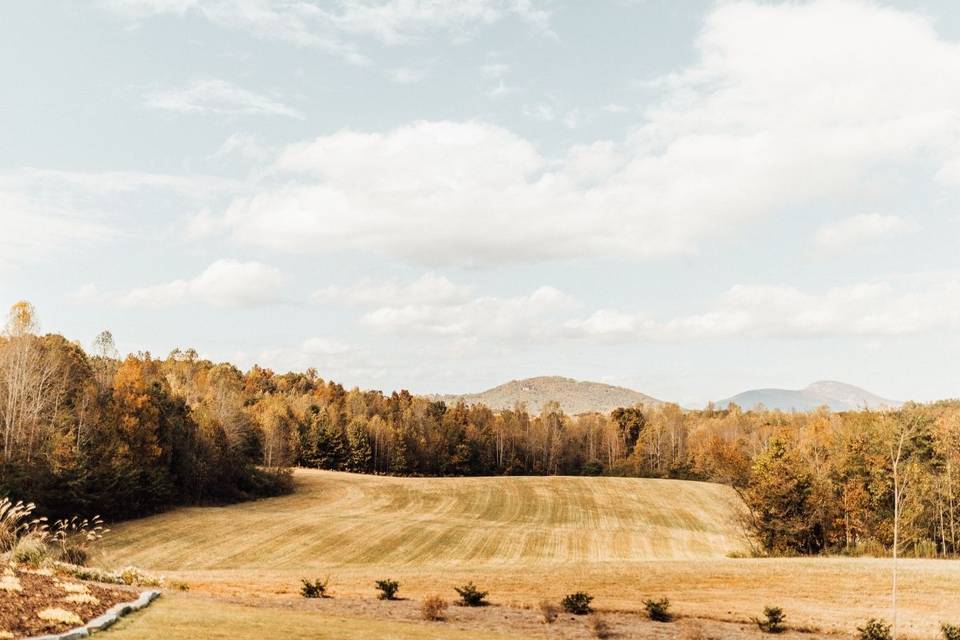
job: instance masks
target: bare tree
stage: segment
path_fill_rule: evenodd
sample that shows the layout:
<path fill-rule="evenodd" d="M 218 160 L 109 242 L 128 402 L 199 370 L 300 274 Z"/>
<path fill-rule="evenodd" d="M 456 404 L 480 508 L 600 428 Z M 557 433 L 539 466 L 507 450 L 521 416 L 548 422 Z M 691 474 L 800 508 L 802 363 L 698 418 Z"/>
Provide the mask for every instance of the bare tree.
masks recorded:
<path fill-rule="evenodd" d="M 21 454 L 27 462 L 31 461 L 40 444 L 48 438 L 54 427 L 54 422 L 66 396 L 70 364 L 58 346 L 48 338 L 40 338 L 34 335 L 37 327 L 36 314 L 29 302 L 21 301 L 11 307 L 4 335 L 0 337 L 0 441 L 0 455 L 5 462 Z"/>
<path fill-rule="evenodd" d="M 37 314 L 32 304 L 24 300 L 22 300 L 12 305 L 9 311 L 6 332 L 9 337 L 14 338 L 36 333 L 38 326 Z"/>
<path fill-rule="evenodd" d="M 898 585 L 898 567 L 900 532 L 900 518 L 906 493 L 911 479 L 910 466 L 903 466 L 905 449 L 916 431 L 917 421 L 913 416 L 904 419 L 892 418 L 893 432 L 890 441 L 890 457 L 892 468 L 894 496 L 893 542 L 892 555 L 893 559 L 892 580 L 892 626 L 893 638 L 897 639 L 898 625 L 897 591 Z"/>

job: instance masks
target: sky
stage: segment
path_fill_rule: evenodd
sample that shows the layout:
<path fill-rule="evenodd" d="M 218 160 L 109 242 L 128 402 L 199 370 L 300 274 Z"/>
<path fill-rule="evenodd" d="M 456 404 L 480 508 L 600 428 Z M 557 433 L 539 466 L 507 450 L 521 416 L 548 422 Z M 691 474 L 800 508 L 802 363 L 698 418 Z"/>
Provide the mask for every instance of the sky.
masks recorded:
<path fill-rule="evenodd" d="M 487 0 L 39 0 L 4 4 L 0 17 L 0 306 L 27 299 L 36 306 L 42 330 L 61 333 L 89 347 L 98 332 L 110 329 L 122 353 L 194 347 L 205 358 L 283 370 L 312 368 L 345 386 L 423 393 L 467 393 L 533 375 L 560 375 L 627 386 L 692 408 L 755 387 L 799 388 L 822 378 L 854 383 L 888 398 L 923 401 L 958 396 L 960 341 L 960 8 L 956 2 L 829 0 L 783 2 Z"/>

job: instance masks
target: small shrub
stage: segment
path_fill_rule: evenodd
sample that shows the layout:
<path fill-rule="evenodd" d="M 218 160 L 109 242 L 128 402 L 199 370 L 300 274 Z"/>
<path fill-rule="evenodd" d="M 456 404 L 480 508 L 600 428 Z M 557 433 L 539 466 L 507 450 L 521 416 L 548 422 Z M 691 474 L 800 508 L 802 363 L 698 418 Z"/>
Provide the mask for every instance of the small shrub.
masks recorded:
<path fill-rule="evenodd" d="M 869 619 L 863 627 L 857 627 L 859 640 L 891 640 L 891 625 L 880 619 Z"/>
<path fill-rule="evenodd" d="M 41 536 L 33 533 L 31 533 L 17 539 L 10 555 L 12 561 L 18 563 L 38 567 L 47 559 L 49 552 L 45 542 Z"/>
<path fill-rule="evenodd" d="M 59 550 L 58 556 L 62 561 L 79 566 L 85 566 L 89 559 L 89 551 L 83 546 L 69 542 L 63 544 Z"/>
<path fill-rule="evenodd" d="M 81 519 L 75 516 L 71 519 L 57 520 L 53 526 L 53 532 L 50 539 L 57 550 L 57 554 L 62 561 L 71 564 L 81 566 L 86 565 L 93 547 L 100 543 L 104 534 L 108 532 L 99 516 L 88 519 Z"/>
<path fill-rule="evenodd" d="M 551 624 L 556 621 L 559 615 L 559 607 L 554 603 L 547 600 L 542 600 L 539 605 L 542 621 L 546 624 Z"/>
<path fill-rule="evenodd" d="M 376 581 L 376 587 L 380 592 L 377 597 L 382 600 L 396 600 L 397 596 L 396 595 L 399 589 L 399 582 L 395 580 L 387 579 Z"/>
<path fill-rule="evenodd" d="M 588 623 L 588 627 L 592 635 L 597 638 L 604 639 L 614 636 L 612 627 L 606 620 L 596 614 L 590 616 Z"/>
<path fill-rule="evenodd" d="M 644 600 L 643 602 L 648 618 L 654 621 L 663 622 L 669 622 L 673 619 L 673 615 L 669 612 L 670 602 L 668 598 L 662 598 L 658 600 Z"/>
<path fill-rule="evenodd" d="M 135 567 L 129 566 L 117 571 L 108 571 L 100 568 L 80 566 L 54 561 L 51 566 L 80 580 L 135 586 L 146 586 L 161 587 L 165 585 L 165 580 L 162 576 L 158 576 L 146 573 Z"/>
<path fill-rule="evenodd" d="M 461 587 L 455 587 L 455 591 L 460 595 L 460 604 L 464 606 L 477 607 L 487 605 L 486 598 L 489 592 L 485 591 L 480 591 L 472 581 Z"/>
<path fill-rule="evenodd" d="M 302 586 L 301 589 L 301 595 L 305 598 L 329 598 L 328 590 L 329 578 L 324 579 L 317 579 L 312 582 L 306 579 L 301 579 Z"/>
<path fill-rule="evenodd" d="M 775 634 L 785 631 L 784 621 L 786 617 L 783 611 L 780 607 L 764 607 L 764 619 L 752 618 L 762 632 Z"/>
<path fill-rule="evenodd" d="M 449 604 L 438 595 L 428 596 L 422 603 L 420 611 L 422 619 L 430 621 L 440 621 L 444 620 L 446 611 Z"/>
<path fill-rule="evenodd" d="M 875 540 L 869 539 L 864 540 L 860 540 L 853 544 L 844 547 L 840 550 L 840 554 L 855 557 L 861 557 L 865 556 L 872 557 L 885 557 L 887 554 L 887 549 L 883 544 Z"/>
<path fill-rule="evenodd" d="M 594 597 L 584 592 L 576 592 L 567 595 L 562 599 L 561 604 L 564 611 L 576 615 L 586 615 L 592 613 L 592 609 L 590 605 Z"/>
<path fill-rule="evenodd" d="M 136 567 L 129 566 L 122 569 L 119 574 L 120 579 L 123 584 L 134 586 L 163 586 L 164 581 L 163 577 L 146 573 Z"/>
<path fill-rule="evenodd" d="M 960 625 L 956 625 L 947 623 L 943 623 L 941 626 L 941 630 L 944 640 L 960 640 Z"/>
<path fill-rule="evenodd" d="M 597 460 L 591 460 L 584 464 L 582 468 L 582 475 L 587 476 L 599 476 L 603 474 L 604 470 L 603 464 Z"/>

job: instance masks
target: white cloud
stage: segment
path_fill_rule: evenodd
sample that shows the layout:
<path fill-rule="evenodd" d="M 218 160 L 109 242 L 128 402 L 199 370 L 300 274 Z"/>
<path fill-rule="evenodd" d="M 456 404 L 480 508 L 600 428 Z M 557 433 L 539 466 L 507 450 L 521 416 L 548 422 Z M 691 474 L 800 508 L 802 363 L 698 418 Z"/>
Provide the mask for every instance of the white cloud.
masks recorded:
<path fill-rule="evenodd" d="M 24 194 L 0 190 L 0 220 L 3 226 L 3 232 L 0 236 L 0 267 L 15 265 L 25 261 L 34 261 L 55 251 L 72 247 L 93 245 L 116 237 L 118 231 L 99 216 L 78 214 L 70 209 L 67 203 L 34 198 Z"/>
<path fill-rule="evenodd" d="M 351 347 L 347 344 L 340 341 L 328 338 L 314 337 L 306 340 L 302 343 L 301 350 L 308 355 L 337 355 L 346 353 L 350 351 Z"/>
<path fill-rule="evenodd" d="M 189 217 L 183 227 L 184 236 L 189 240 L 199 240 L 217 233 L 221 231 L 223 227 L 223 221 L 205 208 L 197 213 Z"/>
<path fill-rule="evenodd" d="M 191 302 L 199 302 L 216 307 L 231 308 L 248 308 L 279 302 L 281 298 L 281 289 L 287 280 L 277 268 L 257 262 L 242 262 L 231 260 L 218 260 L 192 279 L 179 279 L 163 284 L 136 288 L 117 298 L 117 302 L 122 306 L 137 308 L 164 308 Z"/>
<path fill-rule="evenodd" d="M 555 107 L 548 103 L 539 103 L 532 105 L 527 105 L 522 108 L 522 113 L 528 117 L 545 122 L 551 122 L 556 119 L 557 115 Z"/>
<path fill-rule="evenodd" d="M 418 123 L 386 135 L 342 132 L 286 148 L 273 167 L 283 178 L 284 185 L 263 191 L 253 198 L 236 200 L 219 220 L 237 241 L 284 250 L 313 250 L 320 246 L 335 247 L 372 248 L 425 263 L 490 262 L 499 260 L 511 245 L 515 260 L 523 260 L 532 253 L 555 253 L 562 249 L 551 243 L 555 236 L 568 236 L 558 219 L 553 229 L 543 229 L 536 213 L 551 202 L 551 187 L 531 188 L 525 177 L 541 169 L 544 161 L 530 144 L 499 128 L 478 123 Z"/>
<path fill-rule="evenodd" d="M 150 108 L 192 114 L 247 115 L 273 115 L 301 119 L 305 118 L 303 113 L 270 97 L 241 88 L 219 79 L 195 80 L 183 88 L 151 90 L 144 95 L 145 104 Z"/>
<path fill-rule="evenodd" d="M 713 309 L 696 314 L 660 321 L 645 313 L 629 313 L 613 310 L 598 310 L 586 318 L 567 321 L 564 326 L 567 337 L 605 341 L 678 341 L 767 337 L 889 336 L 960 330 L 960 274 L 921 274 L 831 288 L 821 293 L 809 293 L 787 285 L 738 285 L 725 292 Z"/>
<path fill-rule="evenodd" d="M 593 118 L 592 114 L 579 108 L 561 110 L 556 99 L 553 99 L 549 102 L 544 102 L 528 105 L 524 105 L 521 111 L 525 116 L 544 122 L 553 122 L 558 120 L 567 128 L 573 130 L 585 122 L 589 121 Z"/>
<path fill-rule="evenodd" d="M 960 157 L 958 157 L 945 163 L 936 176 L 939 181 L 948 185 L 960 185 Z"/>
<path fill-rule="evenodd" d="M 558 121 L 567 128 L 572 130 L 587 122 L 592 121 L 600 111 L 593 109 L 569 108 L 562 107 L 559 100 L 553 96 L 549 96 L 547 101 L 531 104 L 527 104 L 522 107 L 521 112 L 524 116 L 544 122 L 551 122 Z M 608 141 L 603 141 L 604 144 L 613 144 Z"/>
<path fill-rule="evenodd" d="M 883 239 L 917 230 L 918 226 L 914 221 L 895 216 L 872 213 L 873 214 L 861 214 L 824 225 L 817 231 L 815 239 L 816 245 L 819 250 L 829 253 L 838 253 L 850 250 L 864 245 L 874 245 Z"/>
<path fill-rule="evenodd" d="M 257 196 L 237 199 L 219 220 L 238 241 L 289 250 L 314 250 L 318 247 L 373 250 L 420 264 L 493 264 L 610 255 L 633 260 L 691 253 L 759 217 L 781 214 L 862 192 L 877 170 L 894 168 L 930 174 L 931 163 L 948 163 L 960 145 L 960 84 L 942 81 L 960 75 L 960 45 L 940 39 L 928 21 L 913 14 L 858 1 L 824 0 L 801 4 L 722 3 L 710 13 L 697 43 L 698 62 L 654 83 L 664 96 L 624 141 L 600 141 L 587 147 L 605 150 L 589 176 L 581 174 L 580 146 L 553 158 L 545 157 L 527 140 L 500 127 L 477 122 L 417 122 L 384 134 L 343 131 L 285 149 L 272 167 L 275 183 L 265 182 Z"/>
<path fill-rule="evenodd" d="M 91 172 L 54 170 L 27 167 L 6 173 L 0 173 L 0 190 L 23 192 L 53 198 L 59 197 L 66 198 L 76 195 L 82 197 L 122 194 L 151 189 L 171 191 L 192 198 L 205 198 L 217 194 L 241 191 L 243 186 L 242 182 L 211 176 L 183 176 L 167 174 L 157 174 L 129 171 L 115 171 Z"/>
<path fill-rule="evenodd" d="M 507 64 L 494 62 L 485 64 L 480 67 L 481 74 L 488 78 L 498 79 L 507 75 L 510 71 L 511 67 Z"/>
<path fill-rule="evenodd" d="M 416 84 L 428 77 L 429 73 L 427 69 L 421 69 L 406 67 L 400 67 L 388 71 L 387 75 L 391 81 L 396 84 Z"/>
<path fill-rule="evenodd" d="M 88 304 L 102 301 L 106 298 L 95 283 L 90 282 L 82 285 L 67 296 L 70 301 L 79 304 Z"/>
<path fill-rule="evenodd" d="M 206 199 L 242 191 L 242 185 L 234 181 L 206 176 L 193 177 L 133 172 L 84 172 L 28 168 L 0 173 L 0 218 L 4 231 L 0 236 L 0 266 L 34 262 L 58 251 L 81 251 L 116 240 L 124 235 L 116 211 L 129 208 L 130 198 L 145 193 L 164 192 L 181 199 Z"/>
<path fill-rule="evenodd" d="M 221 160 L 234 156 L 247 160 L 263 162 L 269 159 L 272 154 L 270 147 L 259 136 L 241 133 L 234 133 L 227 138 L 215 152 L 207 158 L 213 160 Z"/>
<path fill-rule="evenodd" d="M 316 293 L 320 302 L 342 302 L 372 308 L 362 316 L 361 322 L 375 331 L 388 334 L 422 336 L 469 342 L 474 349 L 484 344 L 577 341 L 626 343 L 635 342 L 686 342 L 766 338 L 874 337 L 906 335 L 960 330 L 960 272 L 931 272 L 899 275 L 880 280 L 833 287 L 823 291 L 805 291 L 790 285 L 736 285 L 719 296 L 713 305 L 700 312 L 661 319 L 650 313 L 601 308 L 586 315 L 577 315 L 583 305 L 571 296 L 547 285 L 523 296 L 477 296 L 469 288 L 431 274 L 409 283 L 393 281 L 377 284 L 366 280 L 350 288 L 328 288 Z"/>
<path fill-rule="evenodd" d="M 444 306 L 461 303 L 467 300 L 472 292 L 470 287 L 454 283 L 447 278 L 433 273 L 427 273 L 412 282 L 404 282 L 393 280 L 380 283 L 367 279 L 348 287 L 331 286 L 316 291 L 313 295 L 313 301 L 322 304 L 341 302 L 359 306 L 389 306 L 422 305 Z"/>
<path fill-rule="evenodd" d="M 256 363 L 267 366 L 276 371 L 303 371 L 312 367 L 318 369 L 322 377 L 348 385 L 362 381 L 367 385 L 384 378 L 389 370 L 384 364 L 383 354 L 374 355 L 363 349 L 330 337 L 319 336 L 309 338 L 296 345 L 274 346 L 263 348 L 253 358 L 245 354 L 236 360 L 248 365 Z"/>
<path fill-rule="evenodd" d="M 196 15 L 220 27 L 246 32 L 260 39 L 284 41 L 300 47 L 316 48 L 358 65 L 369 64 L 369 59 L 358 51 L 355 45 L 346 41 L 322 11 L 314 4 L 299 0 L 100 0 L 102 6 L 132 20 L 142 20 L 161 15 L 175 15 L 181 17 Z"/>
<path fill-rule="evenodd" d="M 582 115 L 579 109 L 571 109 L 565 113 L 562 121 L 565 126 L 570 129 L 575 129 L 581 123 Z"/>
<path fill-rule="evenodd" d="M 501 78 L 496 85 L 484 91 L 484 94 L 489 98 L 494 99 L 498 99 L 505 96 L 517 93 L 519 90 L 517 87 L 507 84 Z"/>
<path fill-rule="evenodd" d="M 448 34 L 453 40 L 469 39 L 479 28 L 510 18 L 518 19 L 529 24 L 542 33 L 552 35 L 549 29 L 549 13 L 530 0 L 389 0 L 382 2 L 369 2 L 361 0 L 346 0 L 336 3 L 317 3 L 304 0 L 101 0 L 101 5 L 130 19 L 141 20 L 163 14 L 182 16 L 197 15 L 217 26 L 245 31 L 259 38 L 287 41 L 298 46 L 319 48 L 357 65 L 369 64 L 369 60 L 351 39 L 359 37 L 373 38 L 385 44 L 401 44 L 439 32 Z"/>
<path fill-rule="evenodd" d="M 457 39 L 469 38 L 476 28 L 494 23 L 510 17 L 515 17 L 534 25 L 543 30 L 548 30 L 549 13 L 528 0 L 389 0 L 385 2 L 350 1 L 343 3 L 341 12 L 328 15 L 334 24 L 345 32 L 373 36 L 388 44 L 405 42 L 428 32 L 441 30 L 448 32 Z"/>
<path fill-rule="evenodd" d="M 527 295 L 508 297 L 483 296 L 455 304 L 409 304 L 381 307 L 364 314 L 362 322 L 377 331 L 396 334 L 416 334 L 475 339 L 490 338 L 500 340 L 520 339 L 526 341 L 542 340 L 547 337 L 559 316 L 577 306 L 576 300 L 553 287 L 543 286 Z"/>

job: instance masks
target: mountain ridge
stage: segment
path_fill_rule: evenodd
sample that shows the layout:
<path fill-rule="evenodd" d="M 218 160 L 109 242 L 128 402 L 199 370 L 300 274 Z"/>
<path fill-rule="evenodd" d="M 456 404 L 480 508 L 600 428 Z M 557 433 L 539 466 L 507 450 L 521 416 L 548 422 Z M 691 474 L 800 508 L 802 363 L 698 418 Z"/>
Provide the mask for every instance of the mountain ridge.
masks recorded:
<path fill-rule="evenodd" d="M 828 380 L 820 380 L 798 390 L 774 388 L 751 389 L 719 401 L 715 404 L 719 408 L 725 408 L 730 404 L 735 404 L 746 410 L 753 408 L 761 404 L 768 409 L 774 409 L 784 411 L 810 411 L 826 405 L 831 411 L 853 411 L 863 409 L 873 409 L 896 408 L 903 403 L 878 396 L 860 387 L 846 383 Z"/>

